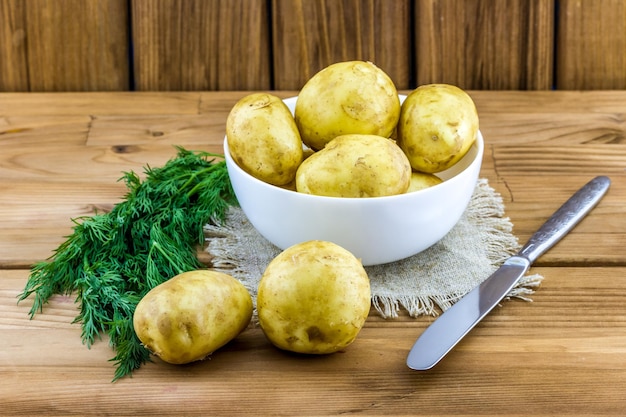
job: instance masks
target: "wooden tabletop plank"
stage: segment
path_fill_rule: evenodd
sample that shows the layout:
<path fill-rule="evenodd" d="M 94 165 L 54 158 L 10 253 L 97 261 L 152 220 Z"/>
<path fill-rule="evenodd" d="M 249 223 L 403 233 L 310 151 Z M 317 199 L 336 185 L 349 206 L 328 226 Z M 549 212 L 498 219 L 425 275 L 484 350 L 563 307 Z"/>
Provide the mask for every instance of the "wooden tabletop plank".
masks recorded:
<path fill-rule="evenodd" d="M 226 110 L 225 104 L 231 106 L 240 98 L 251 92 L 249 91 L 230 92 L 135 92 L 47 93 L 0 93 L 0 113 L 3 117 L 19 115 L 69 115 L 110 114 L 117 115 L 150 114 L 196 114 L 199 108 L 208 112 L 218 109 L 222 111 Z M 613 114 L 617 117 L 626 113 L 624 107 L 624 92 L 615 90 L 607 91 L 490 91 L 468 90 L 476 104 L 479 114 L 533 114 L 537 115 L 566 113 L 606 113 Z M 282 97 L 297 96 L 297 90 L 289 91 L 268 91 Z M 413 91 L 400 89 L 398 93 L 407 94 Z"/>
<path fill-rule="evenodd" d="M 479 116 L 485 113 L 498 113 L 536 114 L 581 113 L 585 114 L 594 113 L 609 113 L 619 117 L 625 113 L 624 104 L 624 91 L 620 90 L 604 91 L 600 90 L 586 91 L 560 91 L 551 90 L 547 91 L 467 91 L 477 104 Z"/>
<path fill-rule="evenodd" d="M 72 174 L 68 174 L 64 180 L 46 182 L 37 179 L 13 181 L 0 185 L 0 226 L 4 230 L 0 243 L 0 265 L 8 265 L 12 259 L 13 264 L 26 265 L 47 258 L 74 226 L 70 219 L 110 210 L 113 205 L 121 201 L 126 190 L 123 184 L 117 181 L 120 171 L 111 170 L 109 174 L 101 176 L 89 171 L 82 172 L 79 165 L 73 175 L 81 179 L 72 181 Z M 567 239 L 545 255 L 538 262 L 562 262 L 570 264 L 577 259 L 595 263 L 626 264 L 623 249 L 626 237 L 620 218 L 626 193 L 619 182 L 609 192 L 598 208 L 575 229 L 570 234 Z M 515 233 L 522 244 L 575 190 L 575 186 L 564 189 L 558 184 L 554 186 L 543 180 L 541 185 L 530 185 L 527 177 L 510 177 L 507 184 L 492 183 L 495 189 L 501 193 L 505 202 L 506 214 L 513 221 Z M 576 186 L 581 186 L 593 176 L 580 176 Z M 124 169 L 122 163 L 118 161 L 120 169 Z M 154 158 L 155 163 L 162 162 Z"/>
<path fill-rule="evenodd" d="M 200 103 L 201 94 L 194 92 L 183 92 L 166 94 L 153 92 L 115 92 L 73 93 L 55 93 L 0 93 L 0 117 L 4 118 L 12 116 L 49 116 L 98 115 L 169 114 L 173 115 L 184 114 L 197 114 Z"/>

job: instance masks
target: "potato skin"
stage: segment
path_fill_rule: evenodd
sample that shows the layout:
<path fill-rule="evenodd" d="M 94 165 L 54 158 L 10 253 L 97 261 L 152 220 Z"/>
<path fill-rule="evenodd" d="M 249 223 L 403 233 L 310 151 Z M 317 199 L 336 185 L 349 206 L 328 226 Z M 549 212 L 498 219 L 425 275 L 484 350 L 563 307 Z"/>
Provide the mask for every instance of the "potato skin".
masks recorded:
<path fill-rule="evenodd" d="M 413 172 L 411 175 L 410 185 L 406 192 L 406 193 L 417 191 L 428 188 L 441 183 L 443 180 L 435 175 L 433 174 L 418 172 Z"/>
<path fill-rule="evenodd" d="M 327 144 L 325 148 L 315 153 L 303 162 L 296 173 L 296 190 L 303 193 L 326 196 L 339 197 L 375 197 L 402 194 L 408 189 L 411 173 L 410 164 L 406 156 L 398 146 L 390 139 L 375 135 L 350 134 L 337 137 Z"/>
<path fill-rule="evenodd" d="M 281 99 L 271 94 L 265 93 L 253 93 L 242 98 L 230 111 L 226 124 L 226 132 L 230 153 L 237 164 L 245 171 L 256 178 L 273 185 L 284 185 L 294 181 L 295 173 L 303 158 L 303 149 L 300 135 L 291 112 Z"/>
<path fill-rule="evenodd" d="M 182 273 L 152 289 L 138 302 L 133 318 L 133 323 L 136 334 L 143 344 L 152 352 L 166 362 L 174 364 L 183 364 L 203 359 L 234 338 L 246 328 L 251 319 L 253 309 L 251 296 L 244 286 L 237 280 L 229 275 L 215 271 L 199 270 Z"/>
<path fill-rule="evenodd" d="M 277 347 L 284 350 L 309 354 L 329 354 L 345 348 L 355 340 L 369 313 L 371 293 L 369 279 L 360 261 L 345 249 L 333 243 L 324 241 L 309 241 L 292 246 L 285 250 L 270 262 L 263 275 L 258 287 L 257 308 L 260 325 L 268 339 Z"/>
<path fill-rule="evenodd" d="M 408 157 L 414 170 L 429 173 L 436 173 L 448 169 L 462 158 L 476 140 L 479 124 L 477 111 L 473 101 L 466 92 L 455 86 L 444 84 L 427 84 L 419 87 L 409 94 L 403 103 L 397 128 L 397 143 L 401 147 Z"/>
<path fill-rule="evenodd" d="M 299 93 L 296 104 L 294 115 L 303 142 L 309 147 L 315 150 L 320 150 L 331 140 L 340 135 L 356 133 L 361 134 L 371 134 L 388 137 L 392 134 L 399 118 L 400 110 L 400 103 L 396 87 L 387 74 L 371 62 L 357 61 L 346 61 L 327 66 L 308 80 Z"/>

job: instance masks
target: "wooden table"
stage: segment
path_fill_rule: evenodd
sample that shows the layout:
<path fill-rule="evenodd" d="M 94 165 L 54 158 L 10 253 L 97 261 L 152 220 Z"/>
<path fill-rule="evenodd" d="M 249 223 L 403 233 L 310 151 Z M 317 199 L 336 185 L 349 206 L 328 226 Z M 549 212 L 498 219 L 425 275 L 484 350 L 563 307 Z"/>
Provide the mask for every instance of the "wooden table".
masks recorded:
<path fill-rule="evenodd" d="M 479 109 L 486 148 L 481 176 L 502 194 L 515 233 L 522 242 L 571 194 L 595 175 L 609 175 L 613 184 L 604 200 L 574 231 L 536 263 L 532 270 L 546 277 L 530 303 L 513 299 L 494 311 L 434 369 L 426 372 L 413 372 L 404 365 L 409 348 L 433 318 L 383 320 L 372 313 L 356 342 L 340 354 L 305 359 L 273 349 L 259 329 L 248 330 L 209 360 L 189 366 L 173 366 L 156 361 L 135 372 L 133 376 L 111 384 L 114 368 L 106 339 L 87 349 L 81 342 L 79 325 L 71 323 L 78 311 L 72 297 L 57 296 L 33 321 L 27 316 L 31 300 L 16 304 L 16 297 L 23 289 L 33 262 L 47 258 L 71 231 L 72 218 L 112 208 L 126 190 L 117 180 L 125 170 L 141 171 L 143 165 L 159 166 L 174 155 L 173 145 L 220 152 L 227 113 L 243 92 L 0 94 L 0 415 L 24 415 L 302 415 L 569 415 L 578 414 L 623 415 L 626 405 L 626 92 L 476 92 L 471 92 Z"/>

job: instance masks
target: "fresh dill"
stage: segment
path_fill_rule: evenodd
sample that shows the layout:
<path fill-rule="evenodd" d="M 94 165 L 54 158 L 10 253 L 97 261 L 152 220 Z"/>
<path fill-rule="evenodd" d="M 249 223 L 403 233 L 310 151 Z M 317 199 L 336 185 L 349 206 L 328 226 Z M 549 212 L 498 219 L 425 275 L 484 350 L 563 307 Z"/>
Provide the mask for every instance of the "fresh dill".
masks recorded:
<path fill-rule="evenodd" d="M 33 266 L 24 290 L 18 297 L 20 302 L 34 293 L 30 317 L 34 317 L 54 294 L 75 294 L 80 312 L 73 322 L 81 324 L 83 343 L 90 347 L 104 333 L 108 333 L 110 344 L 116 355 L 111 359 L 116 365 L 114 381 L 131 373 L 150 360 L 150 353 L 141 343 L 133 329 L 133 314 L 138 301 L 151 289 L 179 273 L 204 267 L 197 257 L 197 247 L 204 242 L 203 226 L 209 222 L 224 223 L 227 207 L 237 204 L 223 159 L 216 162 L 217 154 L 188 150 L 177 146 L 177 155 L 160 168 L 144 167 L 145 178 L 143 182 L 135 172 L 125 172 L 122 178 L 128 190 L 123 200 L 114 206 L 110 212 L 74 219 L 73 233 L 56 249 L 50 258 Z"/>

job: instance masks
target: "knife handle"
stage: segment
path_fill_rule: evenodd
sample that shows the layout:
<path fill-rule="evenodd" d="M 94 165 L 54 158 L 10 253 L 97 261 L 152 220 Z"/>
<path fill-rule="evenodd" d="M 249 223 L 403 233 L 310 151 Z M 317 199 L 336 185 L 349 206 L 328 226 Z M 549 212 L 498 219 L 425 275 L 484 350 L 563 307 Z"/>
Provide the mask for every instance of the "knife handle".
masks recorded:
<path fill-rule="evenodd" d="M 611 180 L 605 176 L 598 176 L 586 184 L 573 195 L 536 231 L 517 254 L 526 258 L 532 263 L 554 245 L 586 216 L 598 203 L 608 190 Z"/>

